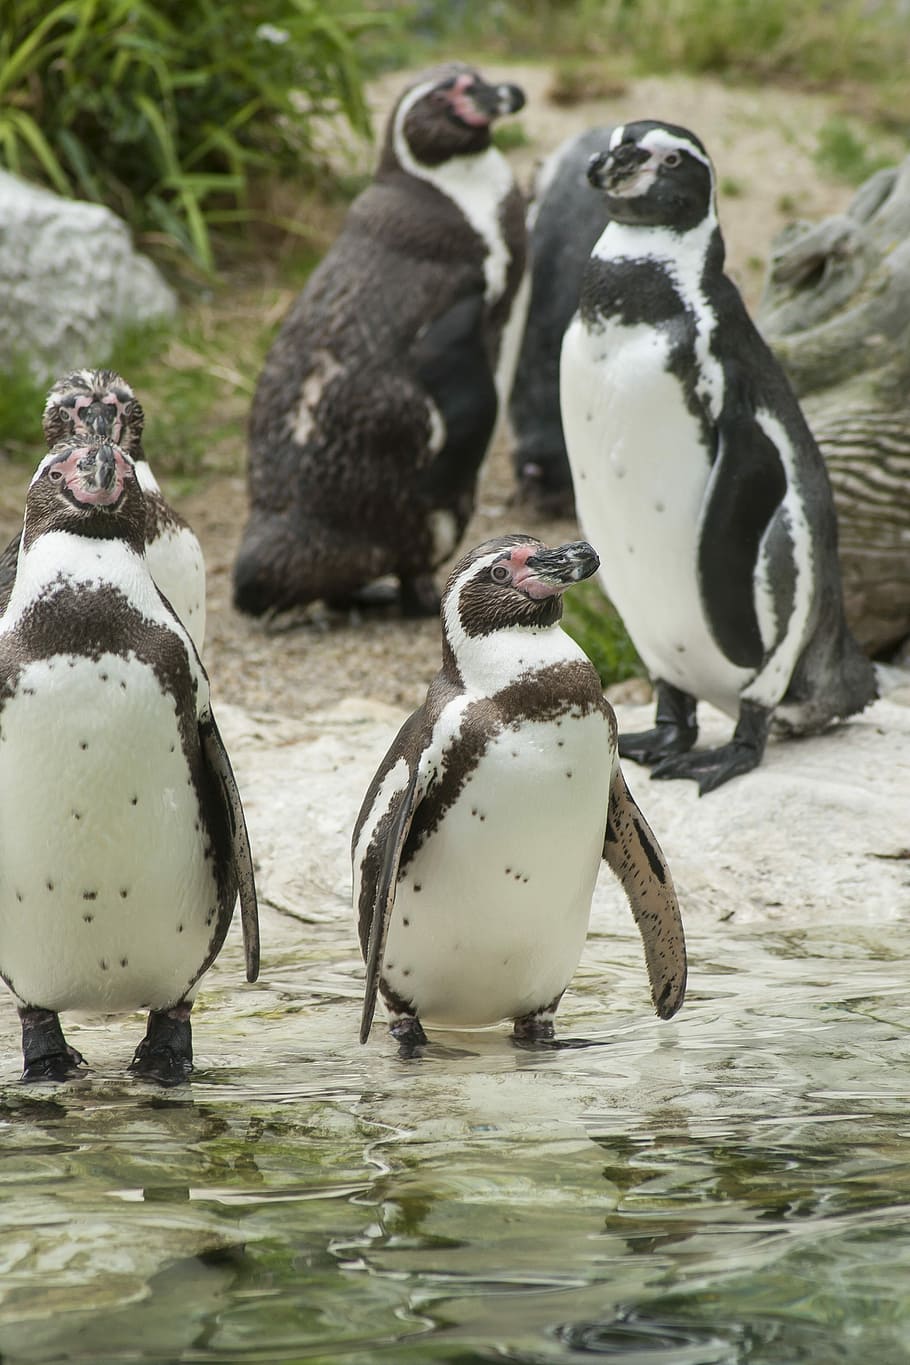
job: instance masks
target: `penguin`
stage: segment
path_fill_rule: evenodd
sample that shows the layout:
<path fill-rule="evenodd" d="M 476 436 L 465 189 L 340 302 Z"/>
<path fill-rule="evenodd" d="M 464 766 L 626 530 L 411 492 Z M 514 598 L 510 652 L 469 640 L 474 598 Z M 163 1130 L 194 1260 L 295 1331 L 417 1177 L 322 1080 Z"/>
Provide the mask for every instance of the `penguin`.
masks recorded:
<path fill-rule="evenodd" d="M 584 270 L 593 248 L 610 218 L 602 197 L 592 195 L 586 172 L 590 156 L 607 144 L 613 127 L 595 127 L 564 140 L 545 161 L 538 172 L 527 217 L 530 261 L 530 289 L 526 320 L 509 401 L 509 424 L 513 439 L 512 458 L 518 501 L 558 515 L 574 516 L 574 501 L 571 474 L 562 427 L 559 398 L 560 349 L 563 335 L 577 308 Z"/>
<path fill-rule="evenodd" d="M 367 975 L 360 1041 L 369 1035 L 378 993 L 404 1056 L 427 1041 L 423 1023 L 446 1028 L 480 1028 L 511 1018 L 517 1042 L 552 1044 L 555 1013 L 585 944 L 595 882 L 602 857 L 622 884 L 642 936 L 654 1005 L 660 1018 L 670 1018 L 682 1005 L 687 978 L 684 932 L 671 876 L 661 849 L 626 786 L 616 752 L 616 721 L 591 662 L 559 625 L 564 590 L 597 571 L 597 554 L 584 541 L 551 549 L 531 535 L 509 535 L 485 542 L 460 559 L 449 576 L 442 600 L 442 665 L 422 705 L 402 726 L 367 791 L 352 837 L 354 905 Z"/>
<path fill-rule="evenodd" d="M 657 686 L 656 726 L 620 737 L 620 755 L 652 767 L 652 778 L 692 778 L 703 795 L 760 764 L 772 720 L 785 733 L 811 733 L 861 710 L 876 697 L 875 674 L 845 622 L 832 494 L 824 462 L 782 369 L 750 320 L 739 292 L 724 272 L 724 245 L 716 212 L 714 170 L 699 137 L 676 125 L 647 120 L 619 126 L 588 168 L 589 181 L 603 192 L 610 218 L 585 270 L 579 308 L 564 337 L 561 359 L 561 407 L 580 523 L 601 548 L 601 580 Z M 732 739 L 714 749 L 697 750 L 697 702 L 706 699 L 736 719 Z"/>
<path fill-rule="evenodd" d="M 147 1029 L 129 1068 L 136 1076 L 166 1085 L 178 1084 L 193 1070 L 190 1010 L 201 980 L 223 944 L 239 892 L 248 981 L 258 975 L 259 943 L 256 892 L 249 842 L 236 782 L 212 712 L 207 678 L 191 638 L 152 580 L 145 558 L 147 500 L 134 460 L 105 437 L 78 435 L 57 443 L 39 465 L 28 490 L 17 574 L 0 627 L 0 975 L 16 1001 L 22 1025 L 24 1081 L 63 1081 L 85 1061 L 64 1037 L 58 1014 L 74 1009 L 111 1013 L 148 1010 Z"/>
<path fill-rule="evenodd" d="M 516 85 L 490 84 L 475 69 L 456 63 L 424 73 L 402 93 L 390 117 L 375 178 L 350 208 L 339 236 L 290 310 L 264 363 L 252 404 L 249 438 L 249 517 L 234 566 L 234 603 L 251 615 L 322 599 L 341 603 L 386 574 L 398 578 L 401 612 L 413 616 L 437 614 L 440 601 L 431 571 L 455 552 L 472 510 L 478 472 L 512 379 L 523 300 L 526 242 L 523 199 L 505 159 L 490 141 L 494 119 L 522 108 L 525 96 Z"/>
<path fill-rule="evenodd" d="M 189 632 L 200 655 L 204 644 L 206 617 L 206 579 L 204 557 L 198 538 L 186 522 L 166 502 L 145 455 L 142 442 L 144 412 L 128 382 L 111 369 L 81 369 L 58 379 L 48 392 L 43 417 L 44 433 L 49 447 L 72 434 L 105 436 L 118 445 L 133 461 L 139 483 L 146 496 L 146 555 L 152 576 Z M 15 576 L 21 532 L 17 533 L 0 556 L 0 612 L 5 609 Z"/>

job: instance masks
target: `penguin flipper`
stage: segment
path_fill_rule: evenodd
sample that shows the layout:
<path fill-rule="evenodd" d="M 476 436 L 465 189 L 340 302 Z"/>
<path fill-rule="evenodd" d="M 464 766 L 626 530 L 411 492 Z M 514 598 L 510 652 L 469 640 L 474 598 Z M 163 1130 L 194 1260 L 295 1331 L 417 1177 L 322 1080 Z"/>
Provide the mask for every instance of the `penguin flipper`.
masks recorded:
<path fill-rule="evenodd" d="M 618 762 L 613 773 L 603 857 L 623 887 L 642 939 L 654 1006 L 659 1017 L 669 1020 L 682 1005 L 686 990 L 687 967 L 685 937 L 677 899 L 670 872 L 659 845 L 627 787 Z"/>
<path fill-rule="evenodd" d="M 411 348 L 411 358 L 416 379 L 442 419 L 445 441 L 423 476 L 422 490 L 444 505 L 455 493 L 472 486 L 495 426 L 498 409 L 498 400 L 485 333 L 486 314 L 482 290 L 459 298 L 446 312 L 422 329 Z"/>
<path fill-rule="evenodd" d="M 785 552 L 781 536 L 768 535 L 787 492 L 787 473 L 778 447 L 751 412 L 741 412 L 729 419 L 722 416 L 717 425 L 717 453 L 708 488 L 699 531 L 698 569 L 700 589 L 708 624 L 719 647 L 733 665 L 759 670 L 766 654 L 756 607 L 756 581 L 760 558 L 769 551 L 769 538 L 776 554 Z M 790 614 L 781 603 L 778 615 L 783 621 Z M 786 582 L 792 575 L 779 575 Z"/>
<path fill-rule="evenodd" d="M 199 719 L 199 732 L 203 756 L 211 782 L 212 791 L 220 798 L 225 826 L 229 833 L 234 864 L 239 886 L 241 921 L 245 954 L 246 978 L 250 983 L 258 979 L 260 960 L 260 944 L 257 897 L 252 857 L 246 823 L 238 787 L 226 749 L 211 711 L 207 709 Z"/>
<path fill-rule="evenodd" d="M 384 842 L 381 862 L 372 899 L 372 915 L 365 957 L 365 990 L 360 1029 L 360 1043 L 368 1041 L 375 1010 L 385 949 L 395 898 L 400 863 L 412 822 L 420 801 L 418 793 L 420 770 L 419 765 L 414 765 L 408 784 L 397 800 L 390 828 Z"/>

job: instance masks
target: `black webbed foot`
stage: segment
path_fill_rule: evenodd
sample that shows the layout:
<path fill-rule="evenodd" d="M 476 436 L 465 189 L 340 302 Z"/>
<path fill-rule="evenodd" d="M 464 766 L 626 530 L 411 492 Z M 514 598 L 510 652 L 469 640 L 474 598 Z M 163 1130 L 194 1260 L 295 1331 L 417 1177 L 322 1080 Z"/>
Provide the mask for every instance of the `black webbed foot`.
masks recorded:
<path fill-rule="evenodd" d="M 86 1065 L 85 1060 L 79 1052 L 67 1044 L 57 1014 L 53 1011 L 34 1008 L 24 1008 L 19 1010 L 22 1029 L 23 1070 L 22 1077 L 23 1082 L 64 1082 L 77 1073 L 79 1067 Z"/>
<path fill-rule="evenodd" d="M 770 712 L 752 703 L 744 702 L 741 707 L 739 719 L 731 741 L 716 748 L 668 757 L 652 769 L 651 778 L 662 779 L 686 778 L 697 782 L 700 796 L 710 793 L 728 781 L 757 767 L 762 759 L 770 723 Z"/>
<path fill-rule="evenodd" d="M 618 748 L 620 756 L 648 766 L 652 766 L 671 756 L 687 753 L 697 740 L 696 698 L 669 684 L 660 680 L 656 683 L 657 703 L 655 725 L 651 730 L 618 736 Z"/>
<path fill-rule="evenodd" d="M 169 1011 L 153 1011 L 149 1012 L 146 1036 L 138 1046 L 129 1067 L 131 1073 L 141 1079 L 152 1081 L 166 1087 L 178 1085 L 185 1081 L 193 1069 L 190 1006 L 180 1005 Z"/>
<path fill-rule="evenodd" d="M 399 1043 L 398 1055 L 401 1059 L 408 1060 L 420 1055 L 420 1049 L 426 1045 L 428 1041 L 427 1036 L 417 1016 L 405 1016 L 396 1020 L 390 1027 L 390 1033 Z"/>
<path fill-rule="evenodd" d="M 407 618 L 435 617 L 439 614 L 441 599 L 434 578 L 430 573 L 411 576 L 402 576 L 400 580 L 400 601 L 402 615 Z"/>

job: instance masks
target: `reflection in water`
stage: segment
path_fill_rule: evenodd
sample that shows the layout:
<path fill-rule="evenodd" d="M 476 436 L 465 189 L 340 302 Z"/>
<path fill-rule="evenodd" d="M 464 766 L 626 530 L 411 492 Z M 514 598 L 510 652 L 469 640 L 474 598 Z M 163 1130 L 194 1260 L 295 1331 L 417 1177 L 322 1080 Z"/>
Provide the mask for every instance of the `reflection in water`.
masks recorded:
<path fill-rule="evenodd" d="M 910 1017 L 904 967 L 910 943 L 901 925 L 865 926 L 831 941 L 812 925 L 791 933 L 725 925 L 723 939 L 692 943 L 692 994 L 679 1020 L 663 1026 L 646 1012 L 635 931 L 597 938 L 562 1012 L 564 1034 L 597 1046 L 517 1051 L 504 1031 L 438 1036 L 419 1062 L 403 1064 L 381 1035 L 364 1050 L 356 1045 L 357 990 L 314 1001 L 293 952 L 279 966 L 280 986 L 234 993 L 230 952 L 200 1009 L 195 1083 L 165 1097 L 121 1075 L 130 1021 L 100 1029 L 91 1055 L 111 1058 L 89 1076 L 54 1090 L 18 1086 L 15 1015 L 0 1014 L 4 1086 L 0 1104 L 0 1349 L 4 1360 L 283 1362 L 589 1362 L 600 1357 L 636 1365 L 904 1364 L 910 1339 L 910 1134 L 906 1057 Z M 204 1065 L 207 1038 L 218 1055 L 210 1072 Z M 610 1012 L 603 1010 L 603 981 L 611 982 Z"/>

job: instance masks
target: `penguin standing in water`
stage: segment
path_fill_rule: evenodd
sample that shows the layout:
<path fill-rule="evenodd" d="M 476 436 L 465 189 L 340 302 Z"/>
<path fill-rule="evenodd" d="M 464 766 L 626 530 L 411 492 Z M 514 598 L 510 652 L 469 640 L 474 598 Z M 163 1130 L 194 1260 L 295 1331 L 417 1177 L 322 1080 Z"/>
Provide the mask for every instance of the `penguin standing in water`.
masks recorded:
<path fill-rule="evenodd" d="M 104 437 L 116 444 L 133 460 L 138 481 L 146 497 L 146 555 L 151 574 L 202 653 L 206 619 L 206 580 L 203 553 L 197 537 L 185 521 L 167 503 L 145 456 L 142 442 L 144 412 L 131 387 L 118 373 L 108 369 L 81 369 L 58 379 L 47 395 L 43 423 L 48 448 L 71 435 Z M 15 535 L 0 556 L 0 611 L 4 610 L 15 578 L 21 534 Z"/>
<path fill-rule="evenodd" d="M 423 1023 L 449 1028 L 477 1028 L 511 1018 L 516 1039 L 547 1043 L 553 1039 L 555 1011 L 583 952 L 599 865 L 604 858 L 623 886 L 642 937 L 654 1005 L 661 1019 L 671 1017 L 683 1002 L 686 979 L 685 940 L 672 880 L 657 841 L 625 785 L 616 753 L 616 722 L 592 663 L 559 625 L 564 590 L 597 571 L 597 555 L 585 542 L 550 549 L 530 536 L 516 535 L 489 541 L 462 558 L 450 575 L 442 602 L 443 664 L 422 705 L 398 732 L 367 793 L 353 833 L 354 903 L 367 974 L 361 1040 L 367 1041 L 378 992 L 404 1054 L 426 1042 Z"/>
<path fill-rule="evenodd" d="M 523 200 L 506 161 L 490 140 L 494 120 L 523 106 L 524 96 L 516 85 L 491 84 L 469 67 L 454 63 L 421 76 L 401 96 L 390 118 L 375 179 L 350 207 L 343 229 L 292 308 L 264 364 L 251 409 L 249 479 L 251 510 L 233 572 L 235 606 L 254 615 L 322 598 L 342 602 L 382 575 L 396 575 L 404 614 L 436 614 L 439 601 L 431 571 L 454 552 L 472 512 L 477 475 L 511 380 L 517 350 L 526 246 Z"/>
<path fill-rule="evenodd" d="M 603 194 L 611 218 L 586 267 L 578 311 L 564 337 L 561 360 L 561 407 L 580 523 L 600 548 L 602 581 L 657 685 L 656 727 L 619 738 L 620 754 L 652 767 L 652 777 L 694 779 L 703 795 L 760 763 L 772 720 L 792 732 L 812 732 L 864 708 L 876 695 L 875 672 L 846 626 L 837 553 L 836 519 L 826 467 L 782 369 L 754 327 L 736 288 L 724 272 L 724 247 L 716 213 L 713 167 L 701 141 L 684 127 L 642 120 L 615 128 L 607 148 L 590 161 L 589 179 Z M 705 698 L 737 719 L 731 741 L 715 749 L 697 750 L 696 700 Z"/>
<path fill-rule="evenodd" d="M 148 1012 L 147 1032 L 130 1065 L 135 1075 L 167 1085 L 181 1082 L 192 1068 L 191 1008 L 200 980 L 224 943 L 239 891 L 248 981 L 257 979 L 259 952 L 256 894 L 245 821 L 233 774 L 211 710 L 207 678 L 191 639 L 153 582 L 145 560 L 146 502 L 133 461 L 107 440 L 82 436 L 59 442 L 41 463 L 29 488 L 16 578 L 0 627 L 0 975 L 15 997 L 21 1019 L 25 1080 L 65 1080 L 84 1060 L 65 1040 L 58 1016 L 61 1011 Z"/>

